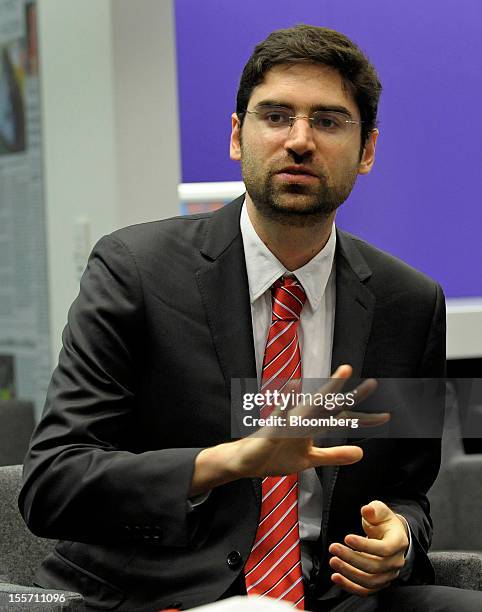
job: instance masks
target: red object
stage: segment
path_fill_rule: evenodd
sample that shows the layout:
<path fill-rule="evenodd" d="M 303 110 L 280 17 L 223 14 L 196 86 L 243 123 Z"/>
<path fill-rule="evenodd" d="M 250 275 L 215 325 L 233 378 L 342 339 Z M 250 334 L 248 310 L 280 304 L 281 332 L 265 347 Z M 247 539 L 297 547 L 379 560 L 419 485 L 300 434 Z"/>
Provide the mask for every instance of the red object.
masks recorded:
<path fill-rule="evenodd" d="M 292 474 L 287 476 L 265 477 L 262 483 L 262 502 L 260 518 L 254 544 L 244 570 L 248 595 L 266 596 L 290 602 L 298 609 L 304 609 L 304 591 L 301 567 L 301 555 L 298 519 L 298 474 Z M 294 380 L 300 387 L 301 381 L 301 356 L 297 331 L 302 308 L 307 296 L 295 277 L 287 277 L 276 282 L 272 289 L 272 320 L 268 335 L 263 363 L 262 378 L 262 391 L 282 390 L 288 382 Z M 266 418 L 272 410 L 271 406 L 265 405 L 261 408 L 260 416 Z"/>

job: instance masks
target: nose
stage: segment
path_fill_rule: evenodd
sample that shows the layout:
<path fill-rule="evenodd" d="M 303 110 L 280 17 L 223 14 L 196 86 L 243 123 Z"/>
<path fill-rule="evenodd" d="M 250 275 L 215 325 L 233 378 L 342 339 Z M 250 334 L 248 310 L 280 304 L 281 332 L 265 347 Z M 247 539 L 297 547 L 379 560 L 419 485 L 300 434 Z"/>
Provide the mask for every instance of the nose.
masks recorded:
<path fill-rule="evenodd" d="M 293 151 L 299 155 L 304 155 L 308 153 L 312 153 L 316 147 L 314 139 L 313 130 L 310 124 L 309 118 L 304 116 L 297 116 L 294 120 L 286 139 L 285 144 L 285 149 Z"/>

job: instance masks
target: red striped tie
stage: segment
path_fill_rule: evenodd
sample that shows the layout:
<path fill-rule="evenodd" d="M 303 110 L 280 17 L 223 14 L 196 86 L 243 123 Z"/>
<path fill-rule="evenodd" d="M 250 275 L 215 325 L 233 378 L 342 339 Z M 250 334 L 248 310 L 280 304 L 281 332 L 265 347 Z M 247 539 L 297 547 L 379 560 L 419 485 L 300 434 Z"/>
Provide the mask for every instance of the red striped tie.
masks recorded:
<path fill-rule="evenodd" d="M 259 523 L 254 544 L 244 569 L 248 595 L 266 596 L 290 602 L 298 609 L 304 609 L 304 591 L 302 579 L 298 516 L 298 474 L 287 475 L 289 476 L 264 478 L 262 484 L 262 503 Z M 268 335 L 263 364 L 262 377 L 262 390 L 282 390 L 290 380 L 294 379 L 301 385 L 301 357 L 297 331 L 301 310 L 306 299 L 305 291 L 294 277 L 288 277 L 275 282 L 272 288 L 272 320 Z M 261 417 L 267 417 L 272 410 L 272 406 L 264 405 L 261 410 Z"/>

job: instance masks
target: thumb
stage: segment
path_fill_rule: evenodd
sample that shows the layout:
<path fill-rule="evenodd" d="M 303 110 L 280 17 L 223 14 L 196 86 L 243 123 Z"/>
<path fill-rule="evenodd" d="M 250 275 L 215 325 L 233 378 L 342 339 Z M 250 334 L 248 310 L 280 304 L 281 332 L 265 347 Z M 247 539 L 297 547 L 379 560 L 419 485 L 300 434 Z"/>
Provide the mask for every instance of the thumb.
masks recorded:
<path fill-rule="evenodd" d="M 393 514 L 392 510 L 387 505 L 380 501 L 375 500 L 361 508 L 362 522 L 362 526 L 365 533 L 368 537 L 379 539 L 382 537 L 385 532 L 386 524 L 391 518 Z"/>

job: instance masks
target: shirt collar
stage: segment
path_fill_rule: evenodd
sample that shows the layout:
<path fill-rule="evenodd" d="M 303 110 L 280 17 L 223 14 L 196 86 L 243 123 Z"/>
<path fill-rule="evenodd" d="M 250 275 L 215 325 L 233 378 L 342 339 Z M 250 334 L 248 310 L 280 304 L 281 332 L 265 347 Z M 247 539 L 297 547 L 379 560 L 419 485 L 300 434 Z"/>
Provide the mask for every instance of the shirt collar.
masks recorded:
<path fill-rule="evenodd" d="M 294 274 L 305 290 L 309 304 L 314 311 L 318 308 L 324 294 L 333 265 L 336 245 L 336 235 L 334 223 L 329 238 L 323 249 L 306 264 L 293 272 L 289 272 L 266 246 L 258 236 L 252 224 L 248 214 L 245 201 L 242 208 L 240 219 L 240 226 L 244 248 L 248 279 L 250 298 L 251 303 L 255 302 L 277 279 L 286 274 Z"/>

